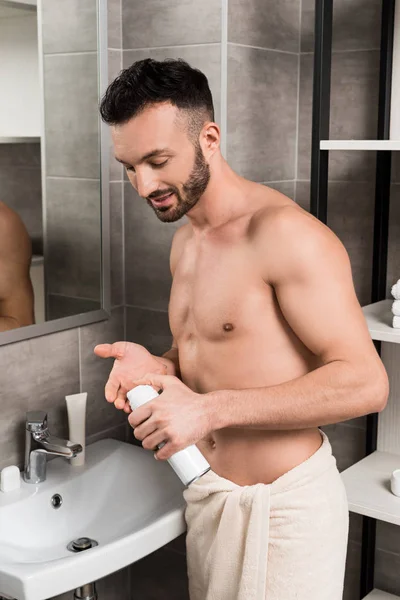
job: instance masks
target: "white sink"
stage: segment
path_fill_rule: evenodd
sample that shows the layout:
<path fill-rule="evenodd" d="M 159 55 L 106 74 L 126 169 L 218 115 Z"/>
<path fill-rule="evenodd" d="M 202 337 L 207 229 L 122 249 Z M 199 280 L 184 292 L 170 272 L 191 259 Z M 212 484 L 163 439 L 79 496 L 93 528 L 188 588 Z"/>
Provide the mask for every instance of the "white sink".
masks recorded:
<path fill-rule="evenodd" d="M 154 460 L 153 453 L 129 444 L 106 438 L 86 447 L 86 464 L 81 467 L 72 467 L 67 460 L 58 458 L 47 463 L 47 481 L 36 485 L 21 482 L 21 490 L 0 494 L 0 593 L 22 600 L 43 600 L 99 579 L 136 561 L 164 545 L 185 531 L 183 491 L 184 487 L 168 463 Z M 66 547 L 73 539 L 87 537 L 98 541 L 98 546 L 79 553 L 70 552 Z M 61 495 L 63 502 L 57 510 L 50 502 L 54 494 Z"/>

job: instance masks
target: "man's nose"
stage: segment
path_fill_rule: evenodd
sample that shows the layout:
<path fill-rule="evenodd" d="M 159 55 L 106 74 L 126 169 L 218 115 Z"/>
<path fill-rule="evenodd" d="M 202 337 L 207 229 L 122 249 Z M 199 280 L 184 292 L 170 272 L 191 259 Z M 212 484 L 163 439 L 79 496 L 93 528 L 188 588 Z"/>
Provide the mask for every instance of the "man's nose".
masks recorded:
<path fill-rule="evenodd" d="M 136 188 L 138 193 L 141 197 L 146 198 L 153 192 L 157 190 L 158 184 L 154 175 L 151 171 L 136 171 Z"/>

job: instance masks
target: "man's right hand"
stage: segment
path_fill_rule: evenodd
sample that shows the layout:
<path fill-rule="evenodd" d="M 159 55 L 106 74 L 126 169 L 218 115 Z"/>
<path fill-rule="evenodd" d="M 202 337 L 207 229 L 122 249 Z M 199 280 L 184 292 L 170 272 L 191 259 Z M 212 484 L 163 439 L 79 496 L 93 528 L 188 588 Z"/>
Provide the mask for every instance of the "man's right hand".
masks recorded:
<path fill-rule="evenodd" d="M 120 341 L 113 344 L 104 344 L 98 345 L 93 349 L 96 355 L 103 358 L 115 358 L 114 364 L 105 387 L 105 396 L 107 401 L 114 404 L 116 408 L 129 413 L 131 410 L 126 398 L 127 392 L 134 387 L 134 381 L 142 378 L 149 372 L 165 375 L 167 371 L 166 365 L 155 357 L 144 347 L 138 344 L 124 341 Z"/>

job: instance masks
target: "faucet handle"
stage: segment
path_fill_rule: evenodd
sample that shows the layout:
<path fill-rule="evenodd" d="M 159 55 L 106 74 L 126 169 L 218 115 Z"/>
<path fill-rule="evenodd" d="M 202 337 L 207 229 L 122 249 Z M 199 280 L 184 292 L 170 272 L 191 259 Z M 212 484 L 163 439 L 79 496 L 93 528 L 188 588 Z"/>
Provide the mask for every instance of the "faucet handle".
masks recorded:
<path fill-rule="evenodd" d="M 31 411 L 27 412 L 26 417 L 26 430 L 33 433 L 39 433 L 45 431 L 47 428 L 47 412 L 38 410 L 40 411 Z"/>

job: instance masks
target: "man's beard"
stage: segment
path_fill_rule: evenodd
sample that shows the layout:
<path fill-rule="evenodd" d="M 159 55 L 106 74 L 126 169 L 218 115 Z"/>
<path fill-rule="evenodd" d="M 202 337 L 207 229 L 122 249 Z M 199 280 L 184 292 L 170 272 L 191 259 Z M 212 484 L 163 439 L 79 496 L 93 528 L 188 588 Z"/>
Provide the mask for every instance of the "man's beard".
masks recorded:
<path fill-rule="evenodd" d="M 194 165 L 190 175 L 183 187 L 184 198 L 176 187 L 172 187 L 150 196 L 147 199 L 148 204 L 152 207 L 157 217 L 164 222 L 174 222 L 180 219 L 190 210 L 195 206 L 207 188 L 210 178 L 210 168 L 204 157 L 200 144 L 196 144 Z M 155 207 L 151 202 L 151 198 L 155 199 L 159 197 L 165 196 L 169 193 L 174 193 L 177 199 L 177 204 L 173 207 Z"/>

